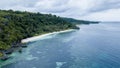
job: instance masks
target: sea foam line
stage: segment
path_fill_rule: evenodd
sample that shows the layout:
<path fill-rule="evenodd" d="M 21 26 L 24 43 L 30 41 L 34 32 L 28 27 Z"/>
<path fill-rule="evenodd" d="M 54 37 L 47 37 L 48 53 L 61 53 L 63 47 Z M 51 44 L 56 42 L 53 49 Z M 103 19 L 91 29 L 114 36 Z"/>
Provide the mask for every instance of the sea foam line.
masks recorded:
<path fill-rule="evenodd" d="M 61 33 L 74 31 L 76 29 L 69 29 L 67 30 L 59 31 L 48 33 L 36 36 L 28 38 L 21 40 L 21 43 L 26 43 L 36 41 L 40 39 L 50 35 L 55 34 Z"/>

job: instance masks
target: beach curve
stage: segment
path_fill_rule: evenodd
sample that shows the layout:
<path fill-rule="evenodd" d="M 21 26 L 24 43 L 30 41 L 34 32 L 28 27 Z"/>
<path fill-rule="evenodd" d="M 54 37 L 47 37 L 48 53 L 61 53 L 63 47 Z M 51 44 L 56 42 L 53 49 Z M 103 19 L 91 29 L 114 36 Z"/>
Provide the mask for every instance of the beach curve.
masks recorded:
<path fill-rule="evenodd" d="M 59 31 L 48 33 L 36 36 L 31 37 L 24 39 L 21 40 L 21 43 L 27 43 L 36 41 L 44 37 L 54 34 L 62 33 L 74 31 L 76 29 L 69 29 L 67 30 Z"/>

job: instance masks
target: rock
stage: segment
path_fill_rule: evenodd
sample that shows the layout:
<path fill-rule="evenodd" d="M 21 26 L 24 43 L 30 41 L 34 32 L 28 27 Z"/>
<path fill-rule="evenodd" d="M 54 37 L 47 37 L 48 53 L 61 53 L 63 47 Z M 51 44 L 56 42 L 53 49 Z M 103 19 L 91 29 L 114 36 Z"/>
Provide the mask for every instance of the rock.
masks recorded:
<path fill-rule="evenodd" d="M 26 45 L 21 45 L 21 47 L 26 48 L 28 46 Z"/>
<path fill-rule="evenodd" d="M 9 48 L 6 52 L 5 50 L 5 54 L 10 54 L 14 51 L 12 47 L 10 50 Z"/>
<path fill-rule="evenodd" d="M 0 58 L 2 61 L 5 61 L 11 57 L 6 56 L 2 56 L 4 57 Z"/>

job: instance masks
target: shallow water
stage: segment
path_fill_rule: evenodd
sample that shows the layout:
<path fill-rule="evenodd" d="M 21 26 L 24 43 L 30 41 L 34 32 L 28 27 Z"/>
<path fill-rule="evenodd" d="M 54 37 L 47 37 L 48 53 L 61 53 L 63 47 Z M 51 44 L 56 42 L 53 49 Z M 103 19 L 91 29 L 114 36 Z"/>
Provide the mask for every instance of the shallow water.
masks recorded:
<path fill-rule="evenodd" d="M 29 47 L 22 50 L 23 51 L 22 53 L 16 52 L 11 55 L 12 58 L 4 62 L 0 62 L 0 66 L 2 66 L 2 68 L 120 68 L 120 23 L 107 23 L 104 22 L 99 24 L 84 25 L 80 25 L 81 29 L 76 31 L 63 33 L 47 36 L 47 37 L 41 40 L 27 44 L 28 46 Z"/>

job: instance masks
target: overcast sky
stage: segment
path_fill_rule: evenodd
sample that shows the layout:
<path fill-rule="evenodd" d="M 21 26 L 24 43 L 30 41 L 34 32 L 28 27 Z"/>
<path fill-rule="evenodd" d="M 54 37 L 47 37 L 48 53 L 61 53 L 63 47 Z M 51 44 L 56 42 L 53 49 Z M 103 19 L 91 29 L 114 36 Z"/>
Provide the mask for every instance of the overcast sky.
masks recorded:
<path fill-rule="evenodd" d="M 90 20 L 107 21 L 120 21 L 120 0 L 0 0 L 0 9 L 8 9 L 6 10 L 11 9 L 15 10 L 28 11 L 33 12 L 50 13 L 54 14 L 64 17 L 69 17 L 79 19 Z"/>

